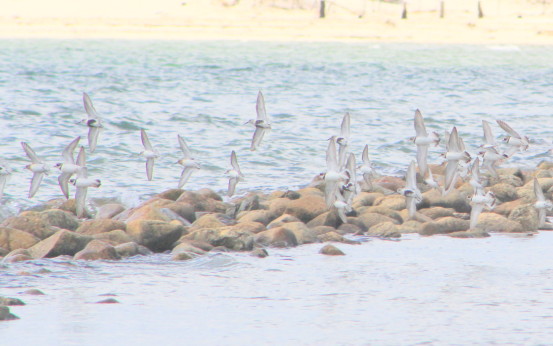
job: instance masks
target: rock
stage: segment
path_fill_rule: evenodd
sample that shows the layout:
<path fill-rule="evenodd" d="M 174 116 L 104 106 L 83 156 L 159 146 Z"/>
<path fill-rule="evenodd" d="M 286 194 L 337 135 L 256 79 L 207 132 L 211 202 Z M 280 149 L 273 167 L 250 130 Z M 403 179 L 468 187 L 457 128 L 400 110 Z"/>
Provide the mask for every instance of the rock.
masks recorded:
<path fill-rule="evenodd" d="M 40 258 L 55 257 L 63 255 L 73 256 L 84 248 L 89 242 L 93 240 L 93 237 L 62 229 L 57 232 L 53 235 L 41 241 L 27 250 L 32 258 Z"/>
<path fill-rule="evenodd" d="M 553 176 L 553 172 L 549 170 L 547 170 L 539 169 L 535 171 L 533 175 L 537 178 L 552 178 Z"/>
<path fill-rule="evenodd" d="M 499 201 L 499 203 L 511 201 L 515 200 L 519 198 L 517 191 L 514 186 L 504 183 L 499 183 L 490 187 L 490 191 L 492 191 L 495 195 L 495 196 Z"/>
<path fill-rule="evenodd" d="M 100 240 L 93 240 L 88 243 L 84 249 L 75 254 L 74 260 L 117 260 L 121 258 L 113 246 L 107 243 Z"/>
<path fill-rule="evenodd" d="M 95 303 L 100 304 L 116 304 L 120 303 L 119 301 L 114 298 L 108 298 L 101 300 Z"/>
<path fill-rule="evenodd" d="M 192 230 L 200 229 L 205 228 L 217 228 L 236 224 L 235 220 L 224 214 L 218 213 L 210 213 L 201 216 L 192 224 L 191 229 Z"/>
<path fill-rule="evenodd" d="M 268 256 L 270 256 L 269 255 L 268 251 L 264 248 L 256 248 L 252 250 L 250 254 L 252 256 L 260 258 L 264 258 Z"/>
<path fill-rule="evenodd" d="M 504 232 L 508 233 L 519 232 L 525 232 L 521 224 L 515 221 L 509 219 L 502 215 L 490 212 L 484 212 L 480 214 L 476 228 L 486 232 Z"/>
<path fill-rule="evenodd" d="M 222 246 L 234 251 L 248 251 L 253 248 L 254 236 L 252 233 L 245 231 L 238 231 L 232 227 L 212 228 L 203 228 L 192 231 L 191 233 L 182 238 L 185 240 L 190 240 L 206 242 L 215 247 Z M 262 232 L 258 234 L 264 233 Z"/>
<path fill-rule="evenodd" d="M 116 203 L 107 203 L 109 204 L 105 204 L 98 208 L 97 212 L 95 216 L 95 219 L 110 219 L 121 213 L 126 209 L 123 205 Z"/>
<path fill-rule="evenodd" d="M 522 174 L 519 169 L 520 176 L 519 176 L 512 174 L 503 174 L 502 170 L 505 170 L 503 169 L 499 169 L 499 177 L 495 177 L 491 176 L 489 179 L 489 186 L 492 186 L 500 183 L 504 183 L 515 187 L 519 187 L 523 185 Z M 510 173 L 513 173 L 518 171 L 514 171 Z"/>
<path fill-rule="evenodd" d="M 190 260 L 199 256 L 198 254 L 190 252 L 180 251 L 181 252 L 173 253 L 171 259 L 174 261 L 183 261 Z"/>
<path fill-rule="evenodd" d="M 152 251 L 157 252 L 161 252 L 172 249 L 172 245 L 180 238 L 185 231 L 184 227 L 180 225 L 177 225 L 161 221 L 149 220 L 136 220 L 127 223 L 127 232 L 135 242 L 146 247 Z"/>
<path fill-rule="evenodd" d="M 303 222 L 306 223 L 310 221 L 319 215 L 327 211 L 326 204 L 324 198 L 319 196 L 310 194 L 291 201 L 285 211 L 285 213 L 295 216 Z"/>
<path fill-rule="evenodd" d="M 218 194 L 214 191 L 208 188 L 200 188 L 196 193 L 202 198 L 207 199 L 211 199 L 215 201 L 223 201 L 223 198 Z"/>
<path fill-rule="evenodd" d="M 426 208 L 425 208 L 418 210 L 418 212 L 432 219 L 436 219 L 448 216 L 453 216 L 455 212 L 455 210 L 451 208 L 445 208 L 437 206 L 438 207 Z"/>
<path fill-rule="evenodd" d="M 371 227 L 366 233 L 366 235 L 381 237 L 386 238 L 397 238 L 401 237 L 401 233 L 398 228 L 396 224 L 392 222 L 382 222 Z"/>
<path fill-rule="evenodd" d="M 157 197 L 168 200 L 175 201 L 181 196 L 184 191 L 185 190 L 179 189 L 170 189 L 158 194 Z"/>
<path fill-rule="evenodd" d="M 24 306 L 25 304 L 23 301 L 17 298 L 4 297 L 0 296 L 0 306 Z"/>
<path fill-rule="evenodd" d="M 330 231 L 323 234 L 317 235 L 318 239 L 322 242 L 337 242 L 348 243 L 348 241 L 341 235 L 334 231 Z"/>
<path fill-rule="evenodd" d="M 20 318 L 11 313 L 9 307 L 0 305 L 0 321 L 16 320 Z"/>
<path fill-rule="evenodd" d="M 24 294 L 33 295 L 45 295 L 41 290 L 37 289 L 29 289 L 23 292 Z"/>
<path fill-rule="evenodd" d="M 363 232 L 363 230 L 358 226 L 354 224 L 346 223 L 347 224 L 342 224 L 338 227 L 337 232 L 340 234 L 362 234 Z"/>
<path fill-rule="evenodd" d="M 67 212 L 57 209 L 53 209 L 42 212 L 35 212 L 31 211 L 23 212 L 17 216 L 10 217 L 3 221 L 0 226 L 17 229 L 28 232 L 40 239 L 45 239 L 57 232 L 61 228 L 71 230 L 75 230 L 79 225 L 78 220 L 75 216 Z"/>
<path fill-rule="evenodd" d="M 307 223 L 308 228 L 309 227 L 326 226 L 330 226 L 334 228 L 338 227 L 342 222 L 339 217 L 335 211 L 328 211 L 326 212 L 321 214 L 316 217 Z"/>
<path fill-rule="evenodd" d="M 12 263 L 24 261 L 31 260 L 33 259 L 27 249 L 15 249 L 6 255 L 2 260 L 3 263 Z"/>
<path fill-rule="evenodd" d="M 313 243 L 318 242 L 317 234 L 308 227 L 302 222 L 290 222 L 292 223 L 287 223 L 280 227 L 282 227 L 293 232 L 299 245 Z"/>
<path fill-rule="evenodd" d="M 190 204 L 179 202 L 174 202 L 166 205 L 163 207 L 170 210 L 189 222 L 192 223 L 196 220 L 196 217 L 194 208 Z"/>
<path fill-rule="evenodd" d="M 553 169 L 553 161 L 547 161 L 543 160 L 545 161 L 540 162 L 537 167 L 540 169 L 544 170 L 548 170 Z"/>
<path fill-rule="evenodd" d="M 296 236 L 293 231 L 282 226 L 280 227 L 272 228 L 268 230 L 258 233 L 255 237 L 255 242 L 263 246 L 282 247 L 293 247 L 298 245 L 298 241 Z"/>
<path fill-rule="evenodd" d="M 235 225 L 231 227 L 236 230 L 241 232 L 245 231 L 250 232 L 255 234 L 263 231 L 267 229 L 266 228 L 262 223 L 256 222 L 242 222 L 240 219 L 240 222 Z"/>
<path fill-rule="evenodd" d="M 110 219 L 96 219 L 94 220 L 87 220 L 82 222 L 80 226 L 76 230 L 76 232 L 81 234 L 92 235 L 109 232 L 115 230 L 126 230 L 126 225 L 124 222 Z"/>
<path fill-rule="evenodd" d="M 395 210 L 401 210 L 406 208 L 405 197 L 401 195 L 390 195 L 382 197 L 381 197 L 375 200 L 374 205 L 374 206 L 378 206 L 387 208 Z"/>
<path fill-rule="evenodd" d="M 371 206 L 369 207 L 363 207 L 359 209 L 358 214 L 360 215 L 366 213 L 376 213 L 384 215 L 389 217 L 395 220 L 395 222 L 399 224 L 403 223 L 404 219 L 400 214 L 398 211 L 382 206 Z"/>
<path fill-rule="evenodd" d="M 254 210 L 250 211 L 247 211 L 243 212 L 238 215 L 238 222 L 257 222 L 267 226 L 268 222 L 268 212 L 265 210 Z"/>
<path fill-rule="evenodd" d="M 357 219 L 360 221 L 361 225 L 360 225 L 356 223 L 355 224 L 361 227 L 364 232 L 368 231 L 369 229 L 375 225 L 385 222 L 390 222 L 395 223 L 397 222 L 393 219 L 387 216 L 377 213 L 372 213 L 368 212 L 370 213 L 365 213 L 360 215 Z"/>
<path fill-rule="evenodd" d="M 174 254 L 181 252 L 192 253 L 198 255 L 202 255 L 206 253 L 207 252 L 203 250 L 194 246 L 193 244 L 185 242 L 182 242 L 174 248 L 173 249 L 171 253 Z"/>
<path fill-rule="evenodd" d="M 524 232 L 534 232 L 538 230 L 539 221 L 538 218 L 538 214 L 536 210 L 532 204 L 522 204 L 513 209 L 509 215 L 508 219 L 515 221 L 521 224 L 523 228 Z"/>
<path fill-rule="evenodd" d="M 288 214 L 284 214 L 279 217 L 275 219 L 267 225 L 267 229 L 269 229 L 281 226 L 286 223 L 291 222 L 300 222 L 300 220 L 296 217 Z"/>
<path fill-rule="evenodd" d="M 188 191 L 184 191 L 176 201 L 188 204 L 192 206 L 196 212 L 201 211 L 217 213 L 224 213 L 228 207 L 219 200 L 209 198 L 204 195 L 194 192 Z"/>
<path fill-rule="evenodd" d="M 245 211 L 251 211 L 260 209 L 260 199 L 258 195 L 256 194 L 250 194 L 250 195 L 244 198 L 240 203 L 238 210 L 239 213 Z"/>
<path fill-rule="evenodd" d="M 121 218 L 117 217 L 116 220 L 125 221 L 128 223 L 137 220 L 152 220 L 168 222 L 172 220 L 164 213 L 160 209 L 165 207 L 173 203 L 169 200 L 161 199 L 152 200 L 145 204 L 140 206 L 132 211 L 129 216 L 125 220 L 121 220 Z"/>
<path fill-rule="evenodd" d="M 0 258 L 6 256 L 9 252 L 9 250 L 5 248 L 0 246 Z"/>
<path fill-rule="evenodd" d="M 330 232 L 335 232 L 336 234 L 336 229 L 332 227 L 328 226 L 318 226 L 316 227 L 310 228 L 313 233 L 319 238 L 319 234 L 320 235 Z"/>
<path fill-rule="evenodd" d="M 324 193 L 321 189 L 313 187 L 305 187 L 307 188 L 303 188 L 296 191 L 295 195 L 293 191 L 287 191 L 284 197 L 294 200 L 301 198 L 299 197 L 314 196 L 324 198 L 325 194 Z"/>
<path fill-rule="evenodd" d="M 353 199 L 352 204 L 353 209 L 357 209 L 364 206 L 373 206 L 375 202 L 378 198 L 384 197 L 384 194 L 380 193 L 370 192 L 361 192 Z"/>
<path fill-rule="evenodd" d="M 405 187 L 405 181 L 402 179 L 398 177 L 387 176 L 383 176 L 381 177 L 373 180 L 373 185 L 377 185 L 384 188 L 388 190 L 394 191 L 394 192 L 401 188 Z"/>
<path fill-rule="evenodd" d="M 494 206 L 493 212 L 499 214 L 500 214 L 506 217 L 517 207 L 523 204 L 523 200 L 522 199 L 518 199 L 518 200 L 503 203 L 495 207 Z"/>
<path fill-rule="evenodd" d="M 140 255 L 144 256 L 152 254 L 153 253 L 149 249 L 134 242 L 129 242 L 121 244 L 115 246 L 115 252 L 116 250 L 118 256 L 122 258 L 130 257 Z"/>
<path fill-rule="evenodd" d="M 40 241 L 40 239 L 29 233 L 17 229 L 6 227 L 0 227 L 0 247 L 10 251 L 21 248 L 26 249 L 32 246 Z"/>
<path fill-rule="evenodd" d="M 132 238 L 124 231 L 120 229 L 102 233 L 100 233 L 92 235 L 93 238 L 99 240 L 106 242 L 114 246 L 132 241 Z"/>
<path fill-rule="evenodd" d="M 427 222 L 423 224 L 419 233 L 423 235 L 445 234 L 460 231 L 465 231 L 469 229 L 470 223 L 469 221 L 456 218 L 452 217 L 445 217 L 435 221 Z"/>
<path fill-rule="evenodd" d="M 405 222 L 397 227 L 398 231 L 403 234 L 410 233 L 420 233 L 422 226 L 423 223 L 420 222 L 415 220 L 410 220 Z"/>
<path fill-rule="evenodd" d="M 433 189 L 423 193 L 423 200 L 419 206 L 419 209 L 431 207 L 437 207 L 452 208 L 458 212 L 465 213 L 469 213 L 471 209 L 467 195 L 462 193 L 455 189 L 445 196 L 435 189 Z"/>
<path fill-rule="evenodd" d="M 456 238 L 481 238 L 490 237 L 490 235 L 486 232 L 482 230 L 478 229 L 474 230 L 460 231 L 449 233 L 448 236 Z"/>
<path fill-rule="evenodd" d="M 322 254 L 326 255 L 335 256 L 345 255 L 345 253 L 343 252 L 335 246 L 331 244 L 327 244 L 320 249 L 319 253 Z"/>

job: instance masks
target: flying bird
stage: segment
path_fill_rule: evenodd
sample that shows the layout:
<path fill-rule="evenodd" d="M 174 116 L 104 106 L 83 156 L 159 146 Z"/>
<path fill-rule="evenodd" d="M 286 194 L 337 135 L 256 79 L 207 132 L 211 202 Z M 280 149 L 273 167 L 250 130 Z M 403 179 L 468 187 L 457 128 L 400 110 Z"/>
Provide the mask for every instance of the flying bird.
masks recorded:
<path fill-rule="evenodd" d="M 415 111 L 414 124 L 415 129 L 416 133 L 416 136 L 412 138 L 417 147 L 417 162 L 420 174 L 424 177 L 427 173 L 428 168 L 427 161 L 428 149 L 430 144 L 438 145 L 440 141 L 439 135 L 435 131 L 429 134 L 426 129 L 423 118 L 421 113 L 418 109 Z"/>
<path fill-rule="evenodd" d="M 370 190 L 372 187 L 372 179 L 374 176 L 374 170 L 368 154 L 368 145 L 365 145 L 365 146 L 362 153 L 362 164 L 358 167 L 363 177 L 364 182 L 366 183 Z"/>
<path fill-rule="evenodd" d="M 201 168 L 199 163 L 192 158 L 191 153 L 184 139 L 179 135 L 177 135 L 180 148 L 183 154 L 183 158 L 180 159 L 177 163 L 183 166 L 183 168 L 180 179 L 178 184 L 178 188 L 182 188 L 186 183 L 194 170 L 197 170 Z"/>
<path fill-rule="evenodd" d="M 406 178 L 406 184 L 404 188 L 398 190 L 399 193 L 406 197 L 406 205 L 408 212 L 409 218 L 414 218 L 416 213 L 416 204 L 422 202 L 422 195 L 416 184 L 416 171 L 415 162 L 411 161 L 407 171 Z"/>
<path fill-rule="evenodd" d="M 84 92 L 83 95 L 83 101 L 86 113 L 87 113 L 87 118 L 82 121 L 87 125 L 89 129 L 88 134 L 88 141 L 90 152 L 92 153 L 95 151 L 99 134 L 103 126 L 102 122 L 96 111 L 90 98 L 88 94 Z"/>
<path fill-rule="evenodd" d="M 520 150 L 521 152 L 527 150 L 529 146 L 529 138 L 526 136 L 522 136 L 512 129 L 508 124 L 501 120 L 497 120 L 498 125 L 506 132 L 510 135 L 504 138 L 503 141 L 510 147 L 505 154 L 509 157 L 515 153 Z"/>
<path fill-rule="evenodd" d="M 350 126 L 351 118 L 349 113 L 345 113 L 342 120 L 340 132 L 340 136 L 335 138 L 336 142 L 338 145 L 338 168 L 343 169 L 346 163 L 346 160 L 348 156 L 349 148 L 350 130 Z"/>
<path fill-rule="evenodd" d="M 86 199 L 87 191 L 89 187 L 93 187 L 97 188 L 101 186 L 101 180 L 97 179 L 88 178 L 88 171 L 87 167 L 82 167 L 78 170 L 76 179 L 71 179 L 70 181 L 76 188 L 75 201 L 76 199 L 76 214 L 78 218 L 82 218 L 86 210 Z"/>
<path fill-rule="evenodd" d="M 545 195 L 544 197 L 543 191 L 537 179 L 538 178 L 534 178 L 534 191 L 537 200 L 534 206 L 538 211 L 538 217 L 539 223 L 538 227 L 543 227 L 546 222 L 546 211 L 549 210 L 549 211 L 553 210 L 553 204 L 550 200 L 546 200 Z"/>
<path fill-rule="evenodd" d="M 141 140 L 145 150 L 140 153 L 140 155 L 146 157 L 146 168 L 147 178 L 150 182 L 153 178 L 154 159 L 160 156 L 158 153 L 153 147 L 144 129 L 141 129 Z"/>
<path fill-rule="evenodd" d="M 256 109 L 257 116 L 255 120 L 250 120 L 245 124 L 253 124 L 255 127 L 255 131 L 253 135 L 250 150 L 255 151 L 259 146 L 266 132 L 271 129 L 271 124 L 268 118 L 265 107 L 265 103 L 263 95 L 261 91 L 259 91 L 257 96 Z"/>
<path fill-rule="evenodd" d="M 238 164 L 237 157 L 234 149 L 231 153 L 230 161 L 232 168 L 224 173 L 228 174 L 229 179 L 227 196 L 230 197 L 234 194 L 237 184 L 244 179 L 244 175 L 242 173 Z"/>
<path fill-rule="evenodd" d="M 478 189 L 470 199 L 471 210 L 470 217 L 470 229 L 472 230 L 477 226 L 479 216 L 485 207 L 491 209 L 495 206 L 496 200 L 495 195 L 490 191 L 484 194 L 483 190 Z"/>
<path fill-rule="evenodd" d="M 336 193 L 339 189 L 340 183 L 343 183 L 349 180 L 349 176 L 347 172 L 342 172 L 338 164 L 336 146 L 336 142 L 335 137 L 330 137 L 329 143 L 326 154 L 327 171 L 324 175 L 325 187 L 325 199 L 327 207 L 329 208 L 333 205 L 336 200 Z"/>
<path fill-rule="evenodd" d="M 469 153 L 463 150 L 464 146 L 459 137 L 456 127 L 454 127 L 449 135 L 448 141 L 446 147 L 447 152 L 444 155 L 447 161 L 445 175 L 444 194 L 449 193 L 454 187 L 459 176 L 459 161 L 463 161 L 468 162 L 472 159 Z"/>
<path fill-rule="evenodd" d="M 7 181 L 11 174 L 11 170 L 8 167 L 6 163 L 0 162 L 0 200 L 3 196 L 4 189 Z"/>
<path fill-rule="evenodd" d="M 39 158 L 31 147 L 25 142 L 20 142 L 26 154 L 29 158 L 31 160 L 31 164 L 27 165 L 25 168 L 33 172 L 33 175 L 29 192 L 28 197 L 32 198 L 36 193 L 44 176 L 45 175 L 49 174 L 50 170 L 47 164 Z"/>
<path fill-rule="evenodd" d="M 62 156 L 64 160 L 63 163 L 57 163 L 54 167 L 59 169 L 61 173 L 58 177 L 58 182 L 62 191 L 62 192 L 66 199 L 69 199 L 69 190 L 68 186 L 69 180 L 73 174 L 77 173 L 80 168 L 85 165 L 85 158 L 84 147 L 81 147 L 76 163 L 73 156 L 76 148 L 80 140 L 80 136 L 78 136 L 66 146 L 62 153 Z"/>

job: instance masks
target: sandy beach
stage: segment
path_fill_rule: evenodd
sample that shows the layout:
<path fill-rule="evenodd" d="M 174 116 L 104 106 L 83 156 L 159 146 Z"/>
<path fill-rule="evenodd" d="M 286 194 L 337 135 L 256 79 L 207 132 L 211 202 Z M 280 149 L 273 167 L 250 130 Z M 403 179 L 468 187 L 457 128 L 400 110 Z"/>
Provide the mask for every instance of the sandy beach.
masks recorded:
<path fill-rule="evenodd" d="M 478 1 L 456 0 L 443 0 L 444 16 L 440 18 L 440 0 L 415 0 L 406 2 L 407 18 L 402 20 L 403 3 L 354 0 L 326 1 L 325 18 L 319 18 L 320 0 L 244 0 L 240 1 L 224 0 L 162 0 L 152 1 L 142 0 L 94 1 L 72 0 L 4 0 L 0 14 L 0 38 L 48 38 L 71 39 L 87 38 L 110 39 L 217 40 L 306 41 L 348 41 L 481 44 L 527 44 L 544 45 L 553 44 L 553 5 L 543 4 L 543 1 L 514 0 L 481 0 L 483 18 L 478 18 Z"/>

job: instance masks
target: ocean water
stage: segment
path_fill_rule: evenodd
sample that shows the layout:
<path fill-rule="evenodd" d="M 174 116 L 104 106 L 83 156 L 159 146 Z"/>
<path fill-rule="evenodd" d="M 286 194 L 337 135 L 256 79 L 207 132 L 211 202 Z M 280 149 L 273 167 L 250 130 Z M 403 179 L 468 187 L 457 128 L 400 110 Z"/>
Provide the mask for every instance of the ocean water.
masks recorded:
<path fill-rule="evenodd" d="M 473 154 L 482 140 L 481 119 L 491 121 L 498 140 L 504 134 L 494 121 L 500 118 L 531 139 L 531 149 L 514 157 L 504 165 L 533 169 L 542 160 L 551 160 L 553 93 L 553 47 L 400 45 L 396 44 L 126 41 L 0 40 L 0 159 L 13 170 L 0 206 L 0 218 L 61 195 L 54 172 L 46 178 L 34 199 L 26 199 L 31 175 L 20 142 L 26 140 L 47 163 L 60 162 L 62 149 L 77 135 L 86 148 L 86 127 L 76 123 L 85 116 L 81 92 L 88 92 L 105 124 L 95 153 L 88 153 L 89 174 L 102 179 L 102 188 L 89 190 L 90 202 L 114 198 L 130 206 L 160 191 L 176 187 L 180 173 L 177 133 L 184 137 L 203 168 L 194 174 L 185 189 L 209 187 L 222 194 L 226 191 L 230 152 L 235 149 L 246 180 L 238 185 L 238 193 L 298 188 L 325 169 L 326 138 L 338 133 L 343 113 L 352 115 L 352 151 L 359 156 L 366 143 L 377 172 L 402 175 L 417 150 L 409 140 L 414 134 L 412 118 L 417 107 L 423 112 L 427 128 L 441 134 L 455 126 Z M 0 265 L 0 295 L 21 297 L 28 306 L 11 308 L 22 319 L 0 324 L 0 344 L 88 345 L 107 344 L 329 344 L 548 344 L 553 338 L 550 328 L 553 317 L 553 278 L 550 257 L 553 234 L 545 232 L 532 236 L 503 236 L 470 240 L 410 235 L 397 242 L 374 240 L 358 245 L 339 245 L 347 255 L 334 259 L 317 254 L 321 244 L 269 251 L 271 255 L 263 260 L 240 253 L 213 254 L 187 262 L 171 262 L 166 254 L 114 262 L 78 262 L 62 259 Z M 273 126 L 258 152 L 248 151 L 253 129 L 244 123 L 254 117 L 257 91 L 262 90 Z M 147 182 L 139 129 L 146 129 L 154 146 L 162 155 L 156 162 L 153 181 Z M 105 305 L 93 303 L 106 297 L 101 294 L 114 294 L 121 304 Z M 21 292 L 33 286 L 46 292 L 47 296 L 25 296 Z M 441 146 L 431 149 L 429 163 L 440 163 Z"/>

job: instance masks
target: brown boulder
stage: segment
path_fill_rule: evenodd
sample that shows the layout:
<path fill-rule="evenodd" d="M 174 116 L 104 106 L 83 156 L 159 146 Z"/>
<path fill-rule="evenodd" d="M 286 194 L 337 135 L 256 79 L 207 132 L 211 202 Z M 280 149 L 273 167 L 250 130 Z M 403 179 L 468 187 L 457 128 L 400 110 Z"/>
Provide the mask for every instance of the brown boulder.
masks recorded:
<path fill-rule="evenodd" d="M 309 195 L 303 196 L 295 200 L 291 200 L 286 209 L 285 213 L 295 216 L 303 222 L 306 223 L 313 219 L 317 216 L 327 211 L 326 204 L 324 198 L 316 195 L 311 194 Z"/>
<path fill-rule="evenodd" d="M 366 233 L 366 235 L 387 238 L 397 238 L 401 237 L 401 233 L 398 228 L 396 224 L 392 222 L 382 222 L 371 227 Z"/>
<path fill-rule="evenodd" d="M 73 215 L 67 212 L 57 209 L 52 209 L 41 212 L 37 212 L 31 211 L 23 212 L 17 216 L 10 217 L 3 221 L 0 226 L 18 229 L 32 234 L 40 239 L 44 239 L 56 233 L 60 228 L 74 230 L 78 227 L 79 223 L 77 218 Z"/>
<path fill-rule="evenodd" d="M 326 226 L 330 226 L 334 228 L 338 227 L 342 222 L 338 215 L 336 211 L 333 210 L 322 213 L 307 223 L 308 228 L 309 227 Z"/>
<path fill-rule="evenodd" d="M 93 240 L 88 243 L 84 249 L 75 254 L 74 260 L 116 260 L 121 259 L 117 252 L 113 246 L 107 243 L 100 240 Z"/>
<path fill-rule="evenodd" d="M 254 236 L 251 232 L 235 230 L 231 225 L 230 227 L 212 228 L 203 228 L 194 230 L 189 234 L 183 237 L 182 241 L 201 241 L 206 242 L 215 247 L 221 246 L 234 251 L 247 251 L 253 249 Z"/>
<path fill-rule="evenodd" d="M 53 235 L 41 241 L 27 250 L 32 258 L 39 258 L 56 257 L 62 255 L 66 255 L 73 256 L 84 248 L 89 242 L 94 239 L 90 236 L 62 229 L 57 232 Z"/>
<path fill-rule="evenodd" d="M 534 232 L 538 230 L 539 223 L 537 210 L 535 208 L 532 204 L 523 204 L 519 206 L 514 208 L 509 215 L 507 219 L 515 221 L 521 224 L 524 232 Z"/>
<path fill-rule="evenodd" d="M 352 204 L 353 209 L 357 209 L 364 206 L 373 206 L 376 200 L 384 196 L 382 193 L 368 192 L 361 192 L 353 199 Z"/>
<path fill-rule="evenodd" d="M 289 223 L 285 223 L 282 227 L 293 232 L 297 239 L 298 245 L 306 244 L 318 242 L 317 234 L 302 222 L 293 222 Z"/>
<path fill-rule="evenodd" d="M 193 223 L 196 219 L 195 211 L 193 207 L 189 204 L 181 202 L 173 202 L 164 206 L 164 208 L 166 208 L 170 210 L 191 223 Z"/>
<path fill-rule="evenodd" d="M 318 226 L 316 227 L 310 228 L 313 233 L 318 237 L 323 234 L 330 232 L 335 232 L 336 234 L 336 229 L 332 227 L 328 226 Z"/>
<path fill-rule="evenodd" d="M 517 232 L 525 232 L 521 224 L 515 221 L 509 219 L 499 214 L 490 212 L 480 213 L 476 229 L 482 230 L 486 232 L 504 232 L 508 233 Z"/>
<path fill-rule="evenodd" d="M 409 220 L 400 225 L 398 225 L 398 231 L 403 234 L 410 233 L 420 233 L 423 223 L 420 222 L 415 220 Z"/>
<path fill-rule="evenodd" d="M 345 253 L 343 252 L 335 246 L 331 244 L 327 244 L 320 249 L 319 253 L 322 254 L 326 255 L 335 256 L 345 255 Z"/>
<path fill-rule="evenodd" d="M 89 220 L 83 221 L 79 227 L 76 230 L 77 233 L 92 235 L 96 234 L 109 232 L 115 230 L 126 230 L 126 225 L 124 222 L 111 219 L 95 219 L 93 220 Z"/>
<path fill-rule="evenodd" d="M 362 224 L 353 223 L 361 227 L 364 232 L 365 232 L 375 225 L 376 225 L 383 222 L 389 222 L 396 223 L 398 222 L 394 219 L 390 217 L 377 213 L 372 213 L 368 212 L 370 213 L 365 213 L 360 215 L 357 219 Z M 354 222 L 352 217 L 352 223 Z M 349 221 L 351 219 L 348 219 L 348 223 Z"/>
<path fill-rule="evenodd" d="M 219 213 L 209 213 L 201 216 L 191 225 L 191 230 L 194 230 L 204 228 L 216 228 L 228 226 L 236 224 L 236 221 L 225 214 Z"/>
<path fill-rule="evenodd" d="M 121 213 L 126 209 L 123 205 L 116 203 L 107 203 L 98 208 L 97 212 L 95 216 L 95 219 L 110 219 Z"/>
<path fill-rule="evenodd" d="M 198 255 L 202 255 L 206 253 L 208 253 L 207 252 L 199 248 L 194 246 L 193 244 L 186 242 L 182 242 L 174 248 L 171 252 L 173 255 L 178 253 L 181 252 L 192 253 Z"/>
<path fill-rule="evenodd" d="M 495 207 L 494 206 L 493 212 L 499 214 L 500 214 L 506 217 L 517 207 L 523 204 L 524 201 L 522 199 L 518 199 L 518 200 L 503 203 Z"/>
<path fill-rule="evenodd" d="M 127 223 L 127 232 L 135 242 L 146 247 L 155 252 L 161 252 L 172 249 L 174 242 L 178 240 L 185 231 L 183 226 L 161 221 L 151 220 L 136 220 Z"/>
<path fill-rule="evenodd" d="M 292 230 L 282 227 L 276 227 L 259 233 L 255 235 L 255 243 L 263 246 L 284 247 L 293 247 L 298 245 L 298 241 L 296 235 Z"/>
<path fill-rule="evenodd" d="M 371 206 L 367 207 L 363 207 L 357 211 L 359 215 L 366 213 L 376 213 L 384 215 L 389 217 L 395 220 L 396 223 L 401 223 L 405 220 L 404 219 L 398 211 L 393 209 L 382 206 Z"/>
<path fill-rule="evenodd" d="M 387 208 L 392 209 L 398 211 L 406 208 L 405 196 L 394 194 L 396 195 L 389 195 L 381 197 L 376 199 L 374 203 L 374 206 L 378 206 Z"/>
<path fill-rule="evenodd" d="M 0 321 L 4 321 L 15 320 L 19 319 L 19 317 L 11 313 L 9 307 L 0 305 Z"/>
<path fill-rule="evenodd" d="M 265 210 L 253 210 L 249 211 L 246 211 L 242 212 L 238 215 L 237 220 L 240 222 L 257 222 L 266 225 L 269 223 L 268 214 L 269 213 Z"/>
<path fill-rule="evenodd" d="M 171 221 L 167 215 L 160 210 L 173 202 L 172 201 L 163 199 L 156 199 L 144 203 L 144 204 L 131 211 L 130 215 L 126 219 L 122 219 L 119 217 L 116 218 L 117 220 L 124 221 L 128 223 L 137 220 L 152 220 L 163 221 L 167 222 Z"/>
<path fill-rule="evenodd" d="M 24 231 L 19 230 L 7 227 L 0 227 L 0 247 L 10 251 L 21 248 L 25 249 L 29 248 L 34 245 L 40 241 L 40 239 L 31 234 Z"/>
<path fill-rule="evenodd" d="M 469 221 L 456 218 L 452 217 L 445 217 L 435 221 L 427 222 L 423 224 L 419 233 L 423 235 L 445 234 L 460 231 L 465 231 L 469 229 L 470 223 Z"/>
<path fill-rule="evenodd" d="M 227 205 L 220 201 L 206 196 L 205 194 L 203 195 L 196 192 L 188 191 L 184 191 L 179 197 L 176 201 L 188 204 L 192 206 L 196 212 L 200 211 L 209 212 L 216 212 L 223 213 L 227 210 Z"/>
<path fill-rule="evenodd" d="M 262 223 L 256 222 L 241 222 L 240 220 L 240 222 L 232 226 L 233 229 L 240 231 L 246 231 L 255 234 L 263 231 L 267 229 L 266 228 Z"/>
<path fill-rule="evenodd" d="M 476 229 L 474 230 L 460 231 L 449 233 L 448 236 L 456 238 L 481 238 L 490 237 L 490 235 L 486 232 L 480 229 Z"/>
<path fill-rule="evenodd" d="M 176 189 L 170 189 L 165 191 L 158 194 L 157 197 L 168 200 L 175 201 L 181 196 L 184 191 L 185 190 L 174 188 Z"/>
<path fill-rule="evenodd" d="M 267 229 L 273 228 L 281 226 L 286 223 L 291 222 L 298 222 L 300 221 L 297 217 L 287 214 L 285 214 L 275 219 L 267 225 Z"/>
<path fill-rule="evenodd" d="M 132 241 L 132 238 L 124 231 L 120 229 L 115 230 L 102 233 L 94 234 L 92 235 L 94 239 L 100 240 L 108 243 L 114 246 Z"/>
<path fill-rule="evenodd" d="M 455 212 L 455 210 L 451 208 L 445 208 L 437 206 L 438 207 L 426 208 L 425 208 L 418 210 L 418 212 L 432 219 L 436 219 L 448 216 L 453 216 Z"/>
<path fill-rule="evenodd" d="M 492 186 L 491 186 L 489 190 L 493 192 L 495 196 L 499 201 L 500 203 L 502 202 L 506 202 L 515 200 L 519 198 L 517 191 L 514 186 L 504 183 L 499 183 Z"/>
<path fill-rule="evenodd" d="M 435 189 L 433 189 L 423 193 L 423 200 L 419 206 L 419 208 L 437 207 L 451 208 L 456 210 L 457 212 L 466 213 L 470 212 L 471 208 L 466 194 L 462 193 L 457 190 L 453 190 L 445 196 L 442 196 L 441 192 L 440 192 Z"/>
<path fill-rule="evenodd" d="M 130 257 L 140 255 L 144 256 L 152 254 L 152 253 L 149 249 L 134 242 L 126 242 L 128 243 L 124 243 L 114 246 L 115 250 L 116 251 L 118 256 L 122 258 Z"/>

